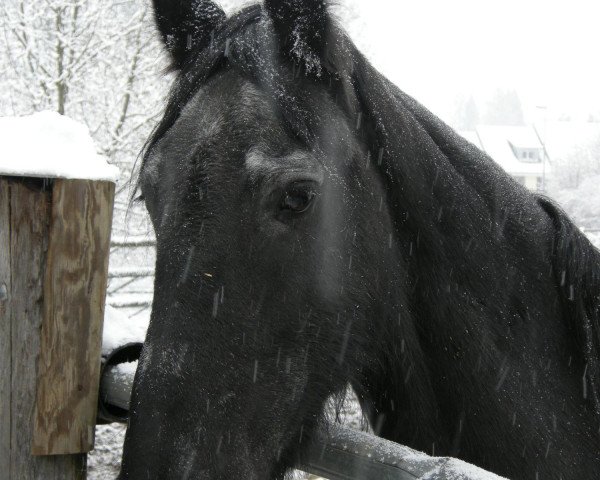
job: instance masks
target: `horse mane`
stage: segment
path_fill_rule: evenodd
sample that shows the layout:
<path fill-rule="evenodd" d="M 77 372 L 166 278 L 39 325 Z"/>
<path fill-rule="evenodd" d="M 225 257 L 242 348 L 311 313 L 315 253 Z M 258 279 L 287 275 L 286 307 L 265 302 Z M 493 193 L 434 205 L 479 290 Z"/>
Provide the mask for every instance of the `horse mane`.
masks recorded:
<path fill-rule="evenodd" d="M 550 266 L 565 320 L 575 332 L 585 366 L 582 389 L 584 398 L 591 400 L 598 415 L 600 415 L 600 252 L 557 205 L 547 198 L 531 194 L 515 182 L 489 157 L 454 131 L 417 102 L 403 92 L 373 69 L 365 59 L 360 56 L 356 62 L 356 81 L 363 111 L 368 115 L 373 126 L 369 143 L 373 152 L 380 150 L 380 161 L 383 165 L 382 172 L 391 184 L 397 183 L 402 174 L 397 161 L 408 161 L 398 153 L 406 149 L 405 141 L 398 130 L 397 119 L 409 115 L 424 130 L 439 150 L 436 154 L 445 159 L 468 185 L 464 192 L 482 200 L 493 221 L 501 221 L 506 214 L 501 206 L 512 196 L 517 196 L 520 202 L 528 202 L 533 209 L 537 204 L 552 221 Z M 399 201 L 392 207 L 398 209 Z"/>
<path fill-rule="evenodd" d="M 556 286 L 560 290 L 563 309 L 577 332 L 578 341 L 582 349 L 586 365 L 583 377 L 583 398 L 591 398 L 595 405 L 597 413 L 600 414 L 600 251 L 592 245 L 588 239 L 571 221 L 564 212 L 548 198 L 540 197 L 537 201 L 552 220 L 555 230 L 552 252 L 552 265 Z"/>

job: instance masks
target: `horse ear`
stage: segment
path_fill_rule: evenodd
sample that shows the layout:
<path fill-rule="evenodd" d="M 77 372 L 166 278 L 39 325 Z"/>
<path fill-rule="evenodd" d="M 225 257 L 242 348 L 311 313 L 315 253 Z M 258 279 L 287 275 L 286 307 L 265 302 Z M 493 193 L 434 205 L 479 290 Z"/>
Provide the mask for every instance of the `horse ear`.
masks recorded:
<path fill-rule="evenodd" d="M 213 2 L 204 0 L 153 0 L 154 11 L 156 23 L 161 34 L 165 45 L 171 56 L 174 68 L 179 69 L 183 66 L 192 50 L 200 45 L 207 44 L 210 39 L 211 34 L 226 17 L 222 9 Z"/>
<path fill-rule="evenodd" d="M 284 54 L 302 62 L 309 69 L 320 69 L 326 46 L 328 33 L 331 21 L 327 11 L 328 2 L 324 0 L 265 0 L 265 8 L 274 25 L 275 31 L 279 38 Z"/>

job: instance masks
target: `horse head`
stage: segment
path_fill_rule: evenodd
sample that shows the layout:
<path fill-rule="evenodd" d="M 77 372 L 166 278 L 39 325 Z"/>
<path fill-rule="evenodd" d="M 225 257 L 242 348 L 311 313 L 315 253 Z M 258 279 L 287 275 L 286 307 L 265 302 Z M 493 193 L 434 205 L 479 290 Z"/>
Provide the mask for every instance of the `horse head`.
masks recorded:
<path fill-rule="evenodd" d="M 328 54 L 347 61 L 352 52 L 342 43 L 331 44 L 334 26 L 327 15 L 324 2 L 267 2 L 265 8 L 251 7 L 223 24 L 224 14 L 211 2 L 155 2 L 156 18 L 178 76 L 165 117 L 147 148 L 139 182 L 157 237 L 157 262 L 152 317 L 136 378 L 121 478 L 140 478 L 148 472 L 152 478 L 276 478 L 292 465 L 321 419 L 325 400 L 378 365 L 364 351 L 378 351 L 378 338 L 387 334 L 384 325 L 367 319 L 398 318 L 397 306 L 383 305 L 379 297 L 395 282 L 401 282 L 401 259 L 394 247 L 393 221 L 387 211 L 384 184 L 369 164 L 379 162 L 356 132 L 362 119 L 355 106 L 336 91 L 352 90 L 350 74 L 327 62 Z"/>
<path fill-rule="evenodd" d="M 325 0 L 267 0 L 228 18 L 212 1 L 154 0 L 156 19 L 176 75 L 164 116 L 147 144 L 138 181 L 157 236 L 157 254 L 154 298 L 150 324 L 135 379 L 121 473 L 121 479 L 156 478 L 254 479 L 281 478 L 294 466 L 322 421 L 325 402 L 352 384 L 377 434 L 428 452 L 451 454 L 513 478 L 547 478 L 562 468 L 563 478 L 583 478 L 600 468 L 600 455 L 589 446 L 598 435 L 595 409 L 600 375 L 597 290 L 600 280 L 588 265 L 600 265 L 599 255 L 561 213 L 520 186 L 487 157 L 375 71 L 329 15 Z M 571 260 L 577 251 L 590 262 Z M 580 396 L 582 378 L 587 395 Z"/>

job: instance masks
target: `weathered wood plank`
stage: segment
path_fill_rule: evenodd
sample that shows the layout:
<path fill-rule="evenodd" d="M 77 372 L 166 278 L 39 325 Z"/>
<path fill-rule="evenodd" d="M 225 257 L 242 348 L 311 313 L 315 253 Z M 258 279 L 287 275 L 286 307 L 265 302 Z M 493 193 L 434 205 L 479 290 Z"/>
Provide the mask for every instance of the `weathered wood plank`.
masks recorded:
<path fill-rule="evenodd" d="M 114 186 L 112 182 L 56 179 L 52 191 L 51 216 L 43 291 L 43 321 L 41 331 L 41 348 L 38 369 L 37 395 L 32 444 L 32 452 L 36 455 L 50 455 L 89 452 L 93 447 L 99 383 L 102 330 L 107 279 Z"/>
<path fill-rule="evenodd" d="M 34 479 L 54 480 L 63 479 L 67 480 L 85 479 L 85 454 L 47 457 L 36 457 L 31 455 L 31 443 L 37 379 L 36 364 L 40 349 L 40 331 L 43 314 L 43 285 L 49 229 L 50 193 L 45 187 L 45 182 L 24 179 L 10 181 L 10 256 L 11 288 L 8 301 L 11 319 L 11 408 L 10 465 L 3 465 L 2 476 L 11 480 Z"/>
<path fill-rule="evenodd" d="M 8 295 L 11 290 L 10 271 L 10 196 L 8 180 L 0 178 L 0 468 L 10 465 L 10 438 L 11 416 L 10 412 L 11 402 L 11 327 Z"/>

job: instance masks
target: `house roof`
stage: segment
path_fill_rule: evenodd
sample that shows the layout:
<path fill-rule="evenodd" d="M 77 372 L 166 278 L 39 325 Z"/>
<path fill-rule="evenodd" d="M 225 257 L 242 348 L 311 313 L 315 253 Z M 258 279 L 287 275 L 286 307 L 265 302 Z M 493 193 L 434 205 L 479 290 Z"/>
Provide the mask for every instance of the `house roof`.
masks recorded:
<path fill-rule="evenodd" d="M 544 168 L 543 162 L 533 163 L 523 161 L 516 156 L 513 148 L 543 151 L 543 146 L 534 128 L 530 126 L 486 126 L 482 125 L 476 127 L 475 131 L 461 133 L 465 138 L 483 150 L 511 175 L 519 176 L 542 175 Z"/>

